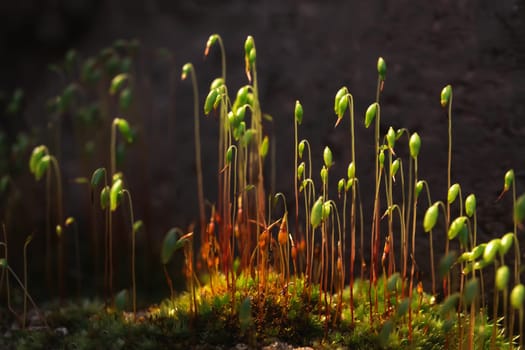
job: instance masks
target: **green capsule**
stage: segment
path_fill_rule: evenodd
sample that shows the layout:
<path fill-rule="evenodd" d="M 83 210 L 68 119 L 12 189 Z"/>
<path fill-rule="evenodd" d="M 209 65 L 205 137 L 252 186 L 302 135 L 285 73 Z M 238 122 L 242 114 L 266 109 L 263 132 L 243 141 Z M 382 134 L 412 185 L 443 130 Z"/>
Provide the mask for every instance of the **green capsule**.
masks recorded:
<path fill-rule="evenodd" d="M 469 260 L 473 261 L 477 259 L 482 256 L 485 250 L 487 244 L 485 243 L 483 243 L 473 248 L 471 252 L 471 259 Z"/>
<path fill-rule="evenodd" d="M 231 144 L 227 150 L 226 155 L 226 160 L 227 164 L 230 164 L 232 160 L 233 156 L 233 150 L 234 146 L 232 145 Z"/>
<path fill-rule="evenodd" d="M 523 308 L 525 297 L 525 287 L 523 284 L 519 284 L 515 286 L 511 292 L 510 297 L 510 303 L 514 309 L 520 310 L 524 309 Z"/>
<path fill-rule="evenodd" d="M 353 179 L 348 179 L 346 183 L 346 191 L 347 191 L 353 186 L 355 179 L 356 178 L 351 178 Z"/>
<path fill-rule="evenodd" d="M 331 211 L 331 206 L 329 202 L 325 202 L 324 204 L 323 202 L 322 217 L 323 220 L 327 220 L 329 218 Z"/>
<path fill-rule="evenodd" d="M 305 168 L 305 163 L 303 162 L 301 162 L 298 167 L 297 170 L 298 181 L 299 180 L 303 177 L 303 176 Z"/>
<path fill-rule="evenodd" d="M 100 196 L 100 205 L 102 210 L 104 210 L 109 207 L 110 201 L 110 190 L 109 186 L 105 186 L 101 191 Z"/>
<path fill-rule="evenodd" d="M 508 266 L 504 265 L 498 268 L 496 272 L 495 279 L 495 285 L 498 290 L 499 291 L 503 291 L 507 286 L 509 281 L 510 275 L 510 270 Z"/>
<path fill-rule="evenodd" d="M 123 137 L 127 140 L 128 143 L 131 143 L 133 139 L 131 129 L 128 123 L 125 119 L 119 118 L 115 118 L 114 121 Z"/>
<path fill-rule="evenodd" d="M 334 113 L 339 117 L 343 116 L 340 113 L 340 101 L 342 97 L 348 94 L 348 91 L 346 87 L 343 87 L 339 89 L 335 96 L 334 103 Z"/>
<path fill-rule="evenodd" d="M 35 178 L 38 182 L 47 171 L 52 158 L 51 157 L 50 155 L 46 154 L 40 160 L 36 165 Z"/>
<path fill-rule="evenodd" d="M 110 86 L 109 92 L 111 95 L 115 95 L 122 87 L 129 77 L 129 75 L 125 73 L 123 73 L 116 75 L 112 80 Z"/>
<path fill-rule="evenodd" d="M 440 314 L 443 318 L 447 316 L 451 311 L 455 311 L 460 298 L 460 294 L 456 292 L 448 296 L 441 305 L 440 310 Z"/>
<path fill-rule="evenodd" d="M 472 253 L 470 252 L 464 252 L 459 256 L 458 261 L 459 263 L 463 262 L 472 261 Z M 468 272 L 464 272 L 466 271 L 464 269 L 463 274 L 468 274 Z M 468 271 L 470 271 L 469 269 Z"/>
<path fill-rule="evenodd" d="M 311 224 L 314 229 L 318 226 L 319 226 L 322 220 L 323 216 L 323 198 L 321 195 L 316 202 L 314 204 L 311 211 L 310 220 Z"/>
<path fill-rule="evenodd" d="M 251 129 L 246 130 L 242 136 L 241 143 L 241 145 L 246 147 L 247 146 L 251 143 L 254 138 L 256 133 L 254 129 L 250 128 Z"/>
<path fill-rule="evenodd" d="M 240 120 L 237 119 L 235 113 L 234 115 L 233 111 L 229 111 L 227 115 L 228 125 L 229 123 L 230 127 L 234 129 L 238 127 Z"/>
<path fill-rule="evenodd" d="M 177 233 L 176 235 L 177 230 L 172 228 L 168 231 L 164 237 L 161 252 L 161 260 L 162 264 L 166 265 L 170 261 L 173 254 L 175 250 L 177 239 Z"/>
<path fill-rule="evenodd" d="M 377 114 L 378 110 L 378 103 L 372 103 L 367 109 L 365 115 L 365 127 L 368 128 L 371 124 L 375 118 Z"/>
<path fill-rule="evenodd" d="M 399 159 L 395 159 L 392 164 L 391 168 L 390 169 L 390 175 L 393 179 L 395 177 L 400 167 L 400 161 Z"/>
<path fill-rule="evenodd" d="M 244 121 L 243 121 L 239 123 L 239 124 L 235 129 L 234 127 L 233 134 L 234 138 L 236 141 L 240 140 L 241 137 L 243 137 L 246 131 L 246 125 Z"/>
<path fill-rule="evenodd" d="M 440 278 L 442 278 L 449 272 L 451 267 L 455 263 L 457 254 L 455 251 L 450 251 L 450 252 L 442 257 L 438 265 L 438 273 Z"/>
<path fill-rule="evenodd" d="M 393 149 L 395 144 L 396 138 L 396 133 L 392 127 L 390 127 L 387 132 L 386 136 L 388 147 L 391 149 Z"/>
<path fill-rule="evenodd" d="M 452 204 L 456 199 L 459 193 L 460 189 L 460 185 L 457 183 L 456 183 L 451 186 L 450 187 L 447 194 L 447 200 L 449 204 Z"/>
<path fill-rule="evenodd" d="M 58 224 L 57 223 L 55 230 L 56 234 L 58 238 L 61 238 L 63 231 L 62 226 Z"/>
<path fill-rule="evenodd" d="M 106 173 L 106 169 L 104 168 L 97 168 L 93 173 L 91 179 L 91 187 L 94 188 L 99 185 Z"/>
<path fill-rule="evenodd" d="M 248 56 L 249 56 L 251 51 L 254 47 L 254 38 L 251 36 L 247 36 L 246 40 L 245 41 L 244 47 L 245 51 L 245 55 Z"/>
<path fill-rule="evenodd" d="M 339 118 L 342 118 L 348 108 L 349 104 L 349 99 L 348 95 L 344 95 L 339 99 L 337 109 L 337 113 L 336 113 Z"/>
<path fill-rule="evenodd" d="M 300 125 L 302 124 L 303 116 L 303 108 L 300 102 L 297 100 L 295 104 L 294 114 L 295 120 L 298 125 Z"/>
<path fill-rule="evenodd" d="M 474 270 L 481 270 L 488 266 L 490 264 L 483 260 L 478 260 L 480 261 L 476 261 L 473 266 L 474 268 Z"/>
<path fill-rule="evenodd" d="M 461 216 L 457 218 L 450 224 L 450 226 L 448 231 L 448 235 L 449 241 L 457 237 L 460 232 L 465 226 L 465 225 L 467 218 L 466 216 Z"/>
<path fill-rule="evenodd" d="M 345 180 L 346 179 L 342 178 L 338 181 L 338 194 L 342 194 L 341 193 L 345 188 Z"/>
<path fill-rule="evenodd" d="M 501 238 L 501 244 L 499 254 L 502 256 L 504 256 L 508 251 L 511 247 L 513 243 L 514 239 L 514 233 L 510 232 L 506 234 Z"/>
<path fill-rule="evenodd" d="M 468 217 L 472 217 L 474 214 L 476 210 L 476 198 L 474 194 L 471 194 L 466 198 L 465 203 L 465 210 Z"/>
<path fill-rule="evenodd" d="M 511 169 L 505 173 L 504 182 L 504 191 L 508 191 L 513 183 L 514 181 L 514 171 Z"/>
<path fill-rule="evenodd" d="M 68 227 L 72 225 L 75 221 L 76 220 L 72 217 L 68 217 L 65 221 L 65 226 Z"/>
<path fill-rule="evenodd" d="M 248 57 L 250 63 L 250 67 L 254 67 L 256 58 L 256 49 L 254 48 L 252 48 Z"/>
<path fill-rule="evenodd" d="M 384 150 L 380 150 L 379 155 L 378 161 L 379 161 L 380 168 L 383 168 L 384 167 L 384 163 L 385 159 Z"/>
<path fill-rule="evenodd" d="M 221 77 L 217 78 L 215 78 L 210 85 L 210 91 L 213 90 L 218 89 L 224 86 L 224 79 Z"/>
<path fill-rule="evenodd" d="M 214 34 L 210 35 L 207 41 L 205 51 L 205 56 L 207 56 L 209 52 L 209 49 L 216 43 L 218 39 L 218 35 L 217 34 Z"/>
<path fill-rule="evenodd" d="M 396 272 L 389 277 L 387 281 L 387 289 L 389 292 L 393 292 L 397 290 L 399 285 L 401 281 L 400 274 L 399 272 Z"/>
<path fill-rule="evenodd" d="M 267 155 L 269 148 L 269 140 L 268 136 L 264 136 L 262 143 L 261 143 L 259 152 L 261 157 L 264 159 Z"/>
<path fill-rule="evenodd" d="M 327 168 L 330 168 L 333 164 L 333 158 L 332 153 L 329 147 L 327 145 L 324 149 L 323 153 L 323 157 L 324 163 Z"/>
<path fill-rule="evenodd" d="M 42 145 L 35 147 L 32 152 L 29 163 L 29 168 L 31 173 L 36 173 L 37 166 L 40 161 L 47 153 L 47 147 L 43 145 Z"/>
<path fill-rule="evenodd" d="M 501 241 L 499 238 L 495 238 L 488 242 L 483 254 L 483 261 L 489 264 L 493 262 L 495 258 L 497 253 L 499 253 L 501 246 Z"/>
<path fill-rule="evenodd" d="M 424 230 L 425 232 L 429 232 L 433 229 L 437 222 L 439 214 L 439 210 L 438 203 L 434 204 L 428 208 L 424 216 L 423 224 Z"/>
<path fill-rule="evenodd" d="M 418 198 L 420 194 L 423 189 L 424 185 L 425 182 L 423 180 L 419 180 L 416 184 L 414 189 L 415 197 Z"/>
<path fill-rule="evenodd" d="M 117 208 L 118 204 L 119 195 L 123 188 L 123 184 L 121 179 L 117 179 L 113 184 L 110 191 L 110 210 L 114 212 Z"/>
<path fill-rule="evenodd" d="M 471 274 L 474 269 L 474 267 L 475 263 L 471 262 L 470 262 L 466 264 L 465 263 L 464 269 L 463 267 L 462 274 L 465 276 L 469 276 L 467 275 Z M 460 258 L 458 261 L 459 262 L 461 262 L 461 255 Z M 471 256 L 470 252 L 469 254 L 468 252 L 469 257 Z M 466 254 L 465 252 L 464 254 Z M 462 255 L 463 257 L 463 254 Z"/>
<path fill-rule="evenodd" d="M 320 172 L 320 176 L 323 183 L 324 184 L 326 184 L 328 180 L 328 168 L 327 170 L 326 166 L 323 166 Z"/>
<path fill-rule="evenodd" d="M 421 140 L 417 132 L 416 132 L 411 135 L 411 136 L 409 140 L 409 146 L 410 154 L 413 159 L 417 158 L 420 151 L 421 144 Z"/>
<path fill-rule="evenodd" d="M 219 94 L 218 91 L 218 89 L 212 89 L 214 90 L 210 90 L 205 101 L 204 112 L 206 115 L 210 113 L 212 109 Z"/>
<path fill-rule="evenodd" d="M 302 158 L 302 157 L 304 150 L 306 142 L 307 141 L 303 140 L 298 144 L 298 156 L 301 160 Z"/>
<path fill-rule="evenodd" d="M 440 102 L 442 107 L 446 107 L 449 104 L 452 93 L 452 89 L 451 85 L 447 85 L 442 89 L 441 94 Z"/>
<path fill-rule="evenodd" d="M 473 278 L 468 281 L 465 286 L 463 295 L 464 301 L 466 305 L 470 305 L 475 299 L 478 296 L 479 292 L 479 283 L 478 278 Z"/>
<path fill-rule="evenodd" d="M 352 162 L 348 165 L 347 172 L 347 178 L 350 180 L 355 178 L 355 164 L 356 163 Z"/>
<path fill-rule="evenodd" d="M 381 57 L 379 57 L 377 63 L 377 71 L 380 78 L 380 79 L 384 81 L 386 77 L 386 64 L 385 60 Z"/>
<path fill-rule="evenodd" d="M 248 106 L 244 105 L 237 109 L 237 110 L 235 114 L 236 124 L 239 124 L 240 122 L 245 120 L 246 111 L 247 107 Z"/>
<path fill-rule="evenodd" d="M 1 258 L 0 261 L 0 268 L 6 268 L 8 266 L 7 261 L 7 259 L 3 258 Z"/>
<path fill-rule="evenodd" d="M 187 79 L 186 78 L 190 73 L 193 67 L 191 63 L 185 63 L 182 68 L 181 79 L 183 80 Z"/>
<path fill-rule="evenodd" d="M 397 307 L 396 314 L 396 318 L 398 319 L 404 316 L 405 316 L 408 311 L 410 303 L 410 298 L 406 298 L 402 300 L 401 301 Z"/>

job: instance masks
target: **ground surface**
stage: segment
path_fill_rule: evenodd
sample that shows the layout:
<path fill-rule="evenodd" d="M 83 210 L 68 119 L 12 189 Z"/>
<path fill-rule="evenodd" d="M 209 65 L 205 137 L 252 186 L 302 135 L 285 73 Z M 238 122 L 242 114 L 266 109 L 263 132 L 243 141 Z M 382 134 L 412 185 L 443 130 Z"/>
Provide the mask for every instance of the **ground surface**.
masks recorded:
<path fill-rule="evenodd" d="M 422 136 L 420 175 L 429 181 L 435 198 L 443 200 L 446 189 L 447 119 L 439 104 L 439 92 L 448 82 L 454 86 L 454 110 L 453 181 L 461 181 L 465 194 L 475 192 L 479 202 L 481 241 L 502 234 L 510 228 L 509 200 L 494 205 L 502 185 L 505 171 L 514 167 L 518 175 L 518 192 L 525 191 L 525 5 L 519 1 L 394 1 L 371 1 L 361 4 L 345 1 L 294 1 L 268 0 L 259 2 L 231 1 L 140 1 L 118 0 L 105 2 L 73 1 L 31 1 L 3 2 L 0 8 L 1 87 L 7 91 L 18 85 L 26 90 L 25 123 L 42 125 L 46 101 L 59 84 L 45 66 L 60 59 L 67 48 L 73 47 L 87 57 L 118 38 L 138 38 L 143 46 L 141 53 L 141 117 L 144 121 L 143 137 L 148 143 L 148 158 L 127 162 L 126 168 L 135 197 L 137 216 L 144 219 L 149 231 L 158 240 L 171 225 L 185 227 L 197 218 L 193 153 L 191 87 L 178 81 L 180 67 L 187 61 L 195 62 L 202 96 L 212 78 L 220 75 L 219 56 L 217 50 L 204 62 L 202 51 L 211 32 L 223 35 L 228 55 L 228 79 L 233 88 L 245 83 L 242 49 L 245 37 L 250 33 L 256 40 L 263 111 L 273 115 L 277 149 L 275 191 L 285 191 L 292 205 L 293 153 L 293 107 L 296 99 L 302 100 L 305 112 L 300 138 L 309 138 L 319 167 L 322 148 L 328 144 L 334 152 L 336 178 L 344 175 L 349 158 L 347 123 L 334 131 L 333 96 L 342 85 L 347 85 L 356 102 L 358 157 L 357 176 L 367 176 L 372 168 L 372 132 L 362 126 L 361 117 L 375 95 L 377 56 L 384 56 L 388 66 L 387 79 L 382 100 L 382 129 L 406 127 Z M 213 202 L 215 197 L 216 119 L 206 119 L 202 123 L 206 196 Z M 165 47 L 173 53 L 174 65 L 155 61 L 155 49 Z M 64 163 L 67 179 L 83 175 L 66 159 Z M 363 180 L 363 191 L 366 198 L 372 187 L 371 178 Z M 427 246 L 427 239 L 421 239 L 420 245 Z M 419 265 L 425 266 L 425 260 L 421 256 Z M 75 204 L 75 197 L 66 199 Z M 170 85 L 170 73 L 175 85 Z"/>

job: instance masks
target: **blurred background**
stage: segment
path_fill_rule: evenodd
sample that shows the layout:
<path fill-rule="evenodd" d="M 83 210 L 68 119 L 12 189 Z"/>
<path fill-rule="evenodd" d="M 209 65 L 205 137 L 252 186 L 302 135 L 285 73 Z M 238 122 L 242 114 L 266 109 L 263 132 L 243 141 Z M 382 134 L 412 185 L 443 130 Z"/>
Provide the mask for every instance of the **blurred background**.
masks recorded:
<path fill-rule="evenodd" d="M 158 254 L 164 233 L 176 225 L 185 231 L 199 222 L 194 151 L 192 89 L 189 81 L 180 81 L 181 65 L 193 61 L 197 75 L 202 106 L 211 81 L 220 75 L 220 52 L 216 46 L 205 59 L 203 53 L 209 34 L 218 33 L 223 37 L 227 56 L 227 78 L 231 95 L 245 83 L 243 42 L 248 34 L 255 38 L 262 110 L 274 119 L 264 124 L 275 153 L 267 163 L 267 190 L 287 194 L 289 211 L 293 210 L 293 110 L 296 100 L 303 102 L 304 120 L 298 135 L 311 141 L 315 169 L 320 169 L 322 150 L 328 144 L 334 153 L 334 183 L 345 174 L 350 157 L 347 120 L 334 130 L 333 98 L 338 89 L 345 84 L 354 97 L 357 122 L 357 177 L 361 177 L 367 226 L 371 219 L 373 180 L 369 175 L 373 168 L 373 131 L 365 129 L 362 120 L 367 106 L 375 100 L 377 57 L 384 57 L 388 66 L 381 107 L 381 132 L 404 127 L 421 135 L 420 177 L 429 181 L 434 200 L 446 198 L 447 118 L 439 103 L 440 90 L 447 84 L 454 86 L 452 181 L 461 183 L 464 196 L 473 192 L 478 196 L 479 240 L 484 241 L 512 229 L 510 196 L 496 204 L 506 170 L 515 168 L 519 194 L 525 190 L 525 3 L 519 0 L 485 1 L 367 1 L 253 1 L 20 0 L 0 2 L 0 214 L 8 235 L 11 263 L 20 272 L 23 243 L 28 235 L 34 235 L 29 251 L 29 270 L 32 288 L 45 294 L 42 257 L 45 246 L 45 181 L 36 182 L 28 170 L 28 159 L 35 145 L 46 144 L 60 162 L 64 188 L 64 215 L 75 217 L 79 231 L 84 292 L 101 291 L 103 260 L 101 244 L 104 231 L 102 211 L 92 209 L 90 187 L 84 183 L 98 167 L 109 167 L 109 128 L 114 116 L 128 119 L 137 137 L 131 146 L 119 139 L 118 168 L 125 174 L 134 205 L 135 217 L 144 221 L 144 229 L 137 236 L 139 290 L 153 297 L 168 295 Z M 201 117 L 204 183 L 207 216 L 217 196 L 217 116 Z M 122 213 L 117 223 L 116 263 L 117 278 L 116 289 L 129 287 L 129 233 L 128 214 Z M 80 274 L 74 263 L 74 238 L 67 232 L 67 286 L 73 287 Z M 108 94 L 111 78 L 124 71 L 133 76 L 126 96 Z M 420 235 L 421 255 L 417 261 L 428 280 L 427 236 Z"/>

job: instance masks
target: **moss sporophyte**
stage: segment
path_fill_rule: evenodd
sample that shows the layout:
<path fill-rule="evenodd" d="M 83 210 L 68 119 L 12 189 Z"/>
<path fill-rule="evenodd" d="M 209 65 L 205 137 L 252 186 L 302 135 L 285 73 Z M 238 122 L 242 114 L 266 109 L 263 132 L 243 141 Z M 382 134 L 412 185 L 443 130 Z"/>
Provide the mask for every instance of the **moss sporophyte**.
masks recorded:
<path fill-rule="evenodd" d="M 208 38 L 204 51 L 205 58 L 219 45 L 221 61 L 221 75 L 212 81 L 203 101 L 199 98 L 195 68 L 190 62 L 182 67 L 181 79 L 191 78 L 193 89 L 193 117 L 195 156 L 197 219 L 188 229 L 169 228 L 158 248 L 161 254 L 149 266 L 163 271 L 170 295 L 158 305 L 142 305 L 137 288 L 137 255 L 145 259 L 145 246 L 141 244 L 147 222 L 135 221 L 132 197 L 133 183 L 128 180 L 117 154 L 124 143 L 131 143 L 141 128 L 133 119 L 107 117 L 105 125 L 109 129 L 109 158 L 84 181 L 90 186 L 92 208 L 101 208 L 90 212 L 93 231 L 103 237 L 104 269 L 86 278 L 86 254 L 82 212 L 64 220 L 63 186 L 58 160 L 45 144 L 35 147 L 29 158 L 29 170 L 37 181 L 46 177 L 45 270 L 50 298 L 55 295 L 52 264 L 57 263 L 58 296 L 66 298 L 64 283 L 70 270 L 76 271 L 77 302 L 91 279 L 102 284 L 104 305 L 83 320 L 83 331 L 71 325 L 71 336 L 59 338 L 47 331 L 62 324 L 52 309 L 41 314 L 29 292 L 31 273 L 27 262 L 28 252 L 37 248 L 38 234 L 28 235 L 23 248 L 23 282 L 8 263 L 7 232 L 4 228 L 0 286 L 5 292 L 8 309 L 22 328 L 30 328 L 28 299 L 44 324 L 45 346 L 66 348 L 80 344 L 97 348 L 106 328 L 126 347 L 138 346 L 135 330 L 156 347 L 243 342 L 255 347 L 277 338 L 295 344 L 318 344 L 356 348 L 401 348 L 492 349 L 523 347 L 525 288 L 522 283 L 519 239 L 525 217 L 525 195 L 517 197 L 514 170 L 509 170 L 504 176 L 503 189 L 498 199 L 502 201 L 506 193 L 512 193 L 512 232 L 494 234 L 488 242 L 480 242 L 477 219 L 480 199 L 474 194 L 463 195 L 460 182 L 452 183 L 452 87 L 448 85 L 441 90 L 440 105 L 448 114 L 448 140 L 447 193 L 431 194 L 430 184 L 420 177 L 420 160 L 427 156 L 424 129 L 417 132 L 391 126 L 384 135 L 380 125 L 390 118 L 380 98 L 386 84 L 387 67 L 385 58 L 378 58 L 376 93 L 361 122 L 366 128 L 373 127 L 372 135 L 363 135 L 358 144 L 373 150 L 374 171 L 367 175 L 358 163 L 353 93 L 345 85 L 336 91 L 333 107 L 336 127 L 343 127 L 348 114 L 348 154 L 333 145 L 313 150 L 308 139 L 299 139 L 300 130 L 311 117 L 298 99 L 288 113 L 293 140 L 293 172 L 288 175 L 294 189 L 275 193 L 267 190 L 267 164 L 273 164 L 274 139 L 264 128 L 271 118 L 262 112 L 257 73 L 257 52 L 254 37 L 247 36 L 242 53 L 246 84 L 233 93 L 226 76 L 226 55 L 222 38 L 216 33 Z M 139 80 L 123 62 L 115 61 L 114 49 L 132 54 L 138 47 L 126 41 L 100 55 L 106 58 L 89 59 L 82 68 L 82 83 L 98 84 L 102 76 L 109 79 L 97 91 L 104 91 L 102 109 L 132 113 L 132 92 Z M 200 138 L 201 128 L 215 128 L 218 132 L 216 173 L 217 195 L 212 197 L 204 188 Z M 129 256 L 129 274 L 123 274 L 121 264 L 115 270 L 115 239 L 122 239 L 119 230 L 128 232 L 129 244 L 118 256 Z M 64 245 L 70 235 L 74 238 L 75 265 L 66 271 Z M 67 111 L 81 84 L 64 93 L 56 107 Z M 29 333 L 21 329 L 10 340 L 21 347 Z M 417 246 L 422 233 L 428 233 L 428 255 Z M 374 187 L 366 192 L 359 189 L 367 176 Z M 119 95 L 120 109 L 112 108 L 110 96 Z M 443 252 L 436 249 L 435 238 L 445 240 Z M 370 213 L 365 212 L 363 193 L 372 204 Z M 432 278 L 426 292 L 422 270 Z M 496 286 L 493 294 L 485 290 L 490 281 Z M 184 282 L 174 277 L 182 266 Z M 217 118 L 201 118 L 199 108 L 206 114 Z M 59 73 L 72 72 L 68 63 Z M 101 62 L 105 62 L 107 71 L 101 71 Z M 11 298 L 22 291 L 21 299 Z"/>

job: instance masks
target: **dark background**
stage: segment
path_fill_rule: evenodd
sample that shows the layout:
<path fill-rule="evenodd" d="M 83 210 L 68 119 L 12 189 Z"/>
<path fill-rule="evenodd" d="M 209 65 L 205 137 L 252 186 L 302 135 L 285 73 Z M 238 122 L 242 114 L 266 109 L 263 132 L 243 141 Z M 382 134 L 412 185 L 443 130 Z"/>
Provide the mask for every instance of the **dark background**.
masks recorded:
<path fill-rule="evenodd" d="M 320 169 L 322 149 L 329 144 L 334 154 L 333 184 L 345 174 L 350 155 L 347 120 L 334 131 L 333 96 L 345 84 L 354 96 L 357 122 L 358 177 L 362 177 L 362 193 L 369 208 L 372 196 L 373 132 L 363 127 L 364 111 L 375 98 L 377 57 L 384 56 L 388 67 L 381 107 L 381 129 L 405 127 L 421 135 L 420 178 L 428 180 L 435 200 L 446 198 L 447 118 L 439 103 L 439 95 L 443 86 L 450 83 L 454 89 L 453 115 L 454 131 L 452 181 L 461 183 L 464 195 L 476 192 L 479 210 L 479 241 L 500 236 L 511 228 L 510 198 L 494 203 L 502 187 L 505 170 L 515 168 L 519 193 L 524 192 L 525 156 L 525 7 L 524 1 L 367 1 L 182 1 L 154 0 L 150 1 L 20 0 L 0 3 L 0 89 L 4 104 L 16 87 L 24 90 L 23 108 L 14 119 L 3 118 L 2 128 L 12 143 L 17 132 L 27 131 L 29 145 L 20 155 L 24 168 L 13 172 L 20 196 L 10 200 L 12 211 L 4 220 L 12 237 L 12 255 L 19 255 L 24 239 L 32 231 L 36 236 L 35 247 L 43 247 L 43 183 L 36 183 L 27 173 L 27 160 L 33 146 L 51 140 L 46 132 L 50 119 L 45 103 L 66 86 L 47 66 L 62 61 L 67 50 L 74 47 L 81 60 L 94 55 L 118 39 L 138 39 L 140 45 L 133 68 L 137 83 L 136 100 L 132 112 L 120 114 L 138 127 L 139 141 L 130 147 L 121 168 L 129 179 L 129 187 L 134 197 L 136 218 L 144 219 L 146 230 L 139 238 L 139 258 L 146 258 L 140 277 L 142 287 L 149 286 L 150 271 L 162 272 L 155 259 L 164 233 L 172 226 L 187 227 L 198 220 L 195 174 L 191 84 L 179 81 L 181 65 L 191 60 L 194 64 L 198 75 L 202 103 L 210 82 L 220 74 L 220 54 L 216 47 L 204 61 L 203 53 L 208 35 L 219 32 L 227 50 L 228 79 L 231 95 L 245 82 L 243 46 L 246 35 L 253 35 L 257 46 L 257 63 L 263 112 L 273 115 L 273 123 L 265 125 L 276 141 L 275 177 L 267 171 L 267 188 L 286 193 L 290 211 L 293 203 L 293 107 L 298 98 L 306 111 L 298 137 L 310 139 L 314 157 L 314 169 Z M 60 148 L 50 148 L 59 155 L 64 174 L 66 215 L 74 215 L 84 228 L 88 226 L 89 194 L 72 182 L 75 177 L 89 177 L 95 168 L 108 165 L 108 155 L 102 152 L 84 169 L 72 161 L 80 152 L 71 133 L 71 124 L 64 118 Z M 212 116 L 201 119 L 205 196 L 212 204 L 216 197 L 217 119 Z M 418 264 L 424 267 L 428 241 L 421 233 L 417 246 L 422 248 Z M 83 259 L 89 261 L 92 251 L 82 244 Z M 32 269 L 36 275 L 42 272 L 36 257 Z M 121 233 L 121 249 L 127 249 L 126 233 Z M 437 252 L 444 238 L 436 231 Z M 98 146 L 108 150 L 110 140 L 102 138 L 106 143 Z M 368 225 L 372 215 L 366 210 L 365 221 Z M 127 262 L 122 259 L 120 270 L 126 271 Z M 79 232 L 87 240 L 88 228 Z M 127 277 L 119 284 L 126 286 Z"/>

